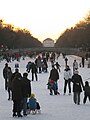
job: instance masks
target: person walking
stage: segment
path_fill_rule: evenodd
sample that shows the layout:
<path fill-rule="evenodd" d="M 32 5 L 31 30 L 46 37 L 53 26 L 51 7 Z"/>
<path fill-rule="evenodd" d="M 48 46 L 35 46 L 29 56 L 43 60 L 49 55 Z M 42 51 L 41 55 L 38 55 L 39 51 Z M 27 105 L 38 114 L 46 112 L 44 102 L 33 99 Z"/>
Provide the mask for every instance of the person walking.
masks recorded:
<path fill-rule="evenodd" d="M 11 67 L 8 67 L 8 75 L 7 84 L 8 96 L 8 100 L 12 100 L 12 72 Z"/>
<path fill-rule="evenodd" d="M 40 56 L 38 56 L 38 57 L 35 61 L 36 64 L 38 69 L 37 72 L 40 73 L 42 72 L 42 68 L 41 70 L 42 66 L 42 61 L 40 60 L 42 60 Z"/>
<path fill-rule="evenodd" d="M 71 80 L 73 83 L 73 100 L 75 104 L 80 105 L 80 95 L 82 91 L 82 87 L 84 91 L 84 86 L 81 75 L 79 75 L 77 69 L 75 72 L 74 70 L 74 75 L 72 76 L 72 80 Z"/>
<path fill-rule="evenodd" d="M 67 67 L 68 58 L 66 56 L 65 59 L 65 67 Z"/>
<path fill-rule="evenodd" d="M 23 91 L 22 90 L 21 76 L 19 73 L 18 73 L 16 73 L 14 78 L 12 82 L 12 93 L 13 107 L 13 117 L 19 116 L 17 117 L 22 117 L 21 113 L 22 107 Z"/>
<path fill-rule="evenodd" d="M 71 84 L 72 72 L 69 66 L 67 65 L 65 70 L 64 71 L 64 81 L 65 79 L 64 84 L 64 96 L 66 92 L 67 85 L 68 83 L 69 95 L 71 95 Z"/>
<path fill-rule="evenodd" d="M 89 82 L 87 81 L 85 81 L 85 85 L 84 92 L 84 96 L 83 103 L 85 104 L 87 100 L 87 98 L 88 98 L 90 102 L 90 89 Z"/>
<path fill-rule="evenodd" d="M 16 72 L 12 73 L 12 80 L 13 80 L 16 74 L 19 73 L 22 78 L 21 72 L 20 74 L 19 69 L 15 69 L 15 71 Z"/>
<path fill-rule="evenodd" d="M 3 69 L 3 77 L 5 80 L 5 89 L 6 91 L 8 87 L 7 86 L 8 73 L 8 63 L 5 63 L 5 67 Z"/>
<path fill-rule="evenodd" d="M 82 57 L 82 65 L 83 69 L 85 65 L 85 59 L 86 58 Z"/>
<path fill-rule="evenodd" d="M 45 67 L 44 68 L 45 71 L 43 72 L 47 72 L 48 65 L 47 62 L 46 57 L 43 57 L 43 63 Z"/>
<path fill-rule="evenodd" d="M 54 82 L 55 87 L 56 85 L 56 89 L 54 93 L 55 95 L 60 94 L 58 91 L 58 83 L 57 82 L 59 78 L 59 74 L 57 70 L 54 66 L 53 64 L 52 67 L 52 68 L 50 72 L 49 80 L 53 80 Z M 50 95 L 52 94 L 51 92 Z"/>
<path fill-rule="evenodd" d="M 31 67 L 32 79 L 33 82 L 34 80 L 34 74 L 37 82 L 38 79 L 37 76 L 37 67 L 35 63 L 33 62 L 32 61 Z"/>
<path fill-rule="evenodd" d="M 73 66 L 73 75 L 76 69 L 77 71 L 78 69 L 78 62 L 75 60 L 74 59 Z"/>
<path fill-rule="evenodd" d="M 15 63 L 15 69 L 19 69 L 19 63 Z"/>
<path fill-rule="evenodd" d="M 26 66 L 26 72 L 28 72 L 29 73 L 31 69 L 31 65 L 32 63 L 30 60 Z"/>
<path fill-rule="evenodd" d="M 26 77 L 28 77 L 28 73 L 23 73 L 23 76 L 21 80 L 22 81 L 22 85 L 23 99 L 22 98 L 23 106 L 23 115 L 26 116 L 27 114 L 27 98 L 31 96 L 31 81 Z"/>

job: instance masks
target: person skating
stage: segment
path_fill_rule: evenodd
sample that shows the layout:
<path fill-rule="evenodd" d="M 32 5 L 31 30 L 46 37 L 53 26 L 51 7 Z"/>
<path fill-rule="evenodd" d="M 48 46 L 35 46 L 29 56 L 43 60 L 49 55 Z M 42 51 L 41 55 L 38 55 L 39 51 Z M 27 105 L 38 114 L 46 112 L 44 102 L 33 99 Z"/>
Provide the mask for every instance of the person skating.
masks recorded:
<path fill-rule="evenodd" d="M 53 80 L 56 86 L 56 92 L 54 93 L 55 95 L 60 94 L 58 91 L 58 83 L 57 82 L 59 78 L 59 74 L 57 70 L 54 66 L 53 64 L 52 67 L 52 68 L 50 72 L 49 80 Z M 50 94 L 51 94 L 51 93 L 50 92 Z"/>
<path fill-rule="evenodd" d="M 8 67 L 8 75 L 7 84 L 8 96 L 8 100 L 12 100 L 12 72 L 11 67 Z"/>
<path fill-rule="evenodd" d="M 35 63 L 33 62 L 32 61 L 31 67 L 32 79 L 33 82 L 34 80 L 34 74 L 37 82 L 38 79 L 37 74 L 37 67 Z"/>
<path fill-rule="evenodd" d="M 87 81 L 85 81 L 84 93 L 84 97 L 83 102 L 85 104 L 87 100 L 87 98 L 88 98 L 90 102 L 90 89 L 89 82 Z"/>
<path fill-rule="evenodd" d="M 68 84 L 69 94 L 70 96 L 71 94 L 71 84 L 72 72 L 69 66 L 67 65 L 65 70 L 64 71 L 64 96 L 66 93 L 66 89 Z"/>
<path fill-rule="evenodd" d="M 76 60 L 76 58 L 73 63 L 73 75 L 75 71 L 78 70 L 78 62 Z"/>
<path fill-rule="evenodd" d="M 73 83 L 73 100 L 75 104 L 80 105 L 80 95 L 82 91 L 82 87 L 84 91 L 84 86 L 81 75 L 79 75 L 77 69 L 75 72 L 74 70 L 74 75 L 72 76 L 72 80 L 71 80 Z"/>
<path fill-rule="evenodd" d="M 14 78 L 12 82 L 12 93 L 13 107 L 13 117 L 19 116 L 17 117 L 22 117 L 21 112 L 22 108 L 22 104 L 23 94 L 22 88 L 21 75 L 18 73 L 16 73 Z"/>
<path fill-rule="evenodd" d="M 3 69 L 3 77 L 5 80 L 5 89 L 6 91 L 8 87 L 7 86 L 8 73 L 8 63 L 5 63 L 5 67 Z"/>
<path fill-rule="evenodd" d="M 22 82 L 22 89 L 23 97 L 22 102 L 23 100 L 23 106 L 22 104 L 23 108 L 23 115 L 26 116 L 27 114 L 27 98 L 31 96 L 31 81 L 26 77 L 28 77 L 28 73 L 23 73 L 23 76 L 21 80 Z"/>

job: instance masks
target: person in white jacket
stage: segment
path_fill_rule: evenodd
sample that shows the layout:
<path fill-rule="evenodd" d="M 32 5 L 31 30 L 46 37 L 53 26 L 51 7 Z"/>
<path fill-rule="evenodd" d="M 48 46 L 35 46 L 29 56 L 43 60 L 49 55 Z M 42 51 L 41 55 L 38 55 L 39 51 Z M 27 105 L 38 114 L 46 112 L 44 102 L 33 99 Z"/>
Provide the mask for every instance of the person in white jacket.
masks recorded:
<path fill-rule="evenodd" d="M 68 83 L 69 95 L 71 95 L 71 84 L 72 72 L 69 66 L 67 65 L 66 69 L 64 71 L 64 81 L 65 79 L 64 84 L 64 96 L 66 92 L 67 85 Z"/>
<path fill-rule="evenodd" d="M 78 71 L 78 62 L 75 60 L 74 59 L 73 66 L 73 75 L 77 69 Z"/>

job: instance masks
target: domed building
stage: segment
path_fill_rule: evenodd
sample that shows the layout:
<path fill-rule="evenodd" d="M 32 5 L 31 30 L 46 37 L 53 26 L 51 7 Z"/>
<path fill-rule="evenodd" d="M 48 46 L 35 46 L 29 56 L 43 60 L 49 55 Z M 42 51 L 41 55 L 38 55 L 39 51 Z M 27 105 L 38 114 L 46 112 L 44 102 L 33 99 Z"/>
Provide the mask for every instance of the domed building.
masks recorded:
<path fill-rule="evenodd" d="M 43 46 L 46 47 L 54 47 L 54 40 L 53 40 L 49 38 L 45 39 L 43 42 Z"/>

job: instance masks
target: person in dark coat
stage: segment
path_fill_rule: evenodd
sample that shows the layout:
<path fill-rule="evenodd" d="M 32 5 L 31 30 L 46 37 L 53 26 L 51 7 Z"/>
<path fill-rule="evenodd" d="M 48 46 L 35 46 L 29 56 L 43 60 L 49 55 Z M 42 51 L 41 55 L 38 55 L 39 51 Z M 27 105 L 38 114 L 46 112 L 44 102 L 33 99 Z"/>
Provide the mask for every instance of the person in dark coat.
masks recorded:
<path fill-rule="evenodd" d="M 38 57 L 35 61 L 35 65 L 36 64 L 38 69 L 38 73 L 41 73 L 43 71 L 41 70 L 42 66 L 41 57 L 39 55 Z"/>
<path fill-rule="evenodd" d="M 45 66 L 45 72 L 47 72 L 48 65 L 47 62 L 46 58 L 44 56 L 43 61 L 43 62 Z"/>
<path fill-rule="evenodd" d="M 26 66 L 27 69 L 25 70 L 29 73 L 31 69 L 31 66 L 32 62 L 30 60 Z"/>
<path fill-rule="evenodd" d="M 12 72 L 11 67 L 8 67 L 8 79 L 7 83 L 8 91 L 8 100 L 12 99 Z"/>
<path fill-rule="evenodd" d="M 85 65 L 85 59 L 86 58 L 82 57 L 82 65 L 83 69 Z"/>
<path fill-rule="evenodd" d="M 52 70 L 51 68 L 49 79 L 56 81 L 59 79 L 59 74 L 57 70 L 54 66 L 53 64 L 52 66 Z"/>
<path fill-rule="evenodd" d="M 90 102 L 90 89 L 89 82 L 87 81 L 85 81 L 84 93 L 84 97 L 83 102 L 85 104 L 87 100 L 87 98 L 88 98 Z"/>
<path fill-rule="evenodd" d="M 66 56 L 65 59 L 65 67 L 67 67 L 68 58 Z"/>
<path fill-rule="evenodd" d="M 74 73 L 73 77 L 72 75 L 73 88 L 73 99 L 75 104 L 80 105 L 80 95 L 82 91 L 82 87 L 84 91 L 84 86 L 81 75 L 79 75 L 77 69 Z"/>
<path fill-rule="evenodd" d="M 37 67 L 35 63 L 33 62 L 32 62 L 31 67 L 32 79 L 33 82 L 34 78 L 34 74 L 37 82 L 38 79 L 37 76 Z"/>
<path fill-rule="evenodd" d="M 56 94 L 57 96 L 57 85 L 55 81 L 50 79 L 49 79 L 47 84 L 48 86 L 49 92 L 50 90 L 50 95 L 53 95 L 53 91 L 55 96 Z"/>
<path fill-rule="evenodd" d="M 22 78 L 21 72 L 20 74 L 19 69 L 15 69 L 15 71 L 12 75 L 12 76 L 11 80 L 12 78 L 12 82 L 14 78 L 17 73 L 19 73 Z"/>
<path fill-rule="evenodd" d="M 21 77 L 19 73 L 16 73 L 14 78 L 12 82 L 12 93 L 13 107 L 13 117 L 18 116 L 18 117 L 22 117 L 21 113 L 22 107 L 22 105 L 23 93 L 22 88 Z"/>
<path fill-rule="evenodd" d="M 21 80 L 22 81 L 22 85 L 23 95 L 23 115 L 26 116 L 27 114 L 27 98 L 31 96 L 31 81 L 27 78 L 28 74 L 29 73 L 23 73 L 23 76 Z"/>
<path fill-rule="evenodd" d="M 7 90 L 7 84 L 8 72 L 8 63 L 6 63 L 4 68 L 3 69 L 3 77 L 5 80 L 5 90 Z"/>
<path fill-rule="evenodd" d="M 19 63 L 15 63 L 15 69 L 18 69 L 19 67 Z"/>
<path fill-rule="evenodd" d="M 57 70 L 54 66 L 53 64 L 52 67 L 52 68 L 50 72 L 49 80 L 53 80 L 56 86 L 56 92 L 54 93 L 55 95 L 60 94 L 58 91 L 58 86 L 57 82 L 59 78 L 59 74 Z M 52 94 L 51 92 L 50 94 Z"/>

